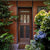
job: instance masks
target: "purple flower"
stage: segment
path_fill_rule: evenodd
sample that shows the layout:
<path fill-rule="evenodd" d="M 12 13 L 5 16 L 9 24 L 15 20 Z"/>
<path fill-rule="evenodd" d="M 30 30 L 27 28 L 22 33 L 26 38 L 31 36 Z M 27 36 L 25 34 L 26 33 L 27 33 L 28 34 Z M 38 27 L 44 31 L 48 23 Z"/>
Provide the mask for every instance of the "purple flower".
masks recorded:
<path fill-rule="evenodd" d="M 46 38 L 46 33 L 42 33 L 44 34 L 34 35 L 34 39 L 36 40 Z"/>
<path fill-rule="evenodd" d="M 35 38 L 35 40 L 38 40 L 38 38 Z"/>
<path fill-rule="evenodd" d="M 35 33 L 34 38 L 36 40 L 38 40 L 37 35 Z"/>
<path fill-rule="evenodd" d="M 42 39 L 46 37 L 46 33 L 45 33 L 41 35 L 40 36 L 41 40 Z"/>
<path fill-rule="evenodd" d="M 35 34 L 34 37 L 35 38 L 38 36 Z"/>
<path fill-rule="evenodd" d="M 42 35 L 43 33 L 43 31 L 39 31 L 39 34 Z"/>
<path fill-rule="evenodd" d="M 37 38 L 40 39 L 40 35 L 37 35 Z"/>
<path fill-rule="evenodd" d="M 38 39 L 42 39 L 46 37 L 46 33 L 41 34 L 43 35 L 37 35 L 37 37 Z"/>

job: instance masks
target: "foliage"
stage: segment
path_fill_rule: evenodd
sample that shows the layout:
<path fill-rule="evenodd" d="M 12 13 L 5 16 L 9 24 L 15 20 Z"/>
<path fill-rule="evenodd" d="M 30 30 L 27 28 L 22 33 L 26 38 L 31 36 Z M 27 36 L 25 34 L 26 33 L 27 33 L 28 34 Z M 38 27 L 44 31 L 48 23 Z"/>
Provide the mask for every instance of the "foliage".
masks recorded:
<path fill-rule="evenodd" d="M 48 49 L 50 49 L 49 46 L 50 48 L 49 44 L 50 45 L 49 41 L 50 43 L 50 11 L 48 12 L 44 11 L 46 12 L 43 14 L 46 14 L 41 16 L 41 18 L 38 14 L 42 14 L 43 13 L 39 13 L 35 16 L 35 23 L 39 23 L 36 25 L 37 27 L 38 32 L 37 30 L 36 33 L 36 35 L 34 35 L 34 39 L 39 43 L 39 42 L 45 46 L 45 50 Z M 39 24 L 39 28 L 38 29 L 38 24 Z M 39 11 L 41 12 L 43 10 Z M 39 20 L 41 21 L 38 21 Z M 39 31 L 39 30 L 40 30 L 41 31 Z M 48 44 L 47 45 L 47 43 L 48 43 Z"/>
<path fill-rule="evenodd" d="M 50 10 L 50 0 L 46 0 L 44 3 L 46 6 L 47 4 L 47 9 Z"/>
<path fill-rule="evenodd" d="M 10 48 L 10 43 L 14 42 L 13 41 L 12 38 L 13 40 L 13 35 L 8 33 L 3 33 L 5 34 L 0 35 L 0 50 L 9 50 L 10 49 L 9 46 Z"/>
<path fill-rule="evenodd" d="M 50 10 L 47 15 L 43 20 L 41 24 L 41 30 L 43 31 L 47 31 L 45 30 L 50 29 L 50 23 L 49 25 L 50 21 Z"/>
<path fill-rule="evenodd" d="M 46 33 L 42 32 L 43 31 L 39 31 L 39 35 L 34 35 L 34 39 L 36 40 L 40 40 L 46 38 Z"/>
<path fill-rule="evenodd" d="M 9 50 L 10 44 L 13 43 L 13 35 L 8 33 L 10 31 L 7 27 L 11 24 L 14 22 L 12 21 L 17 21 L 15 20 L 19 17 L 17 16 L 11 16 L 12 11 L 9 11 L 9 8 L 14 5 L 10 5 L 10 3 L 6 1 L 2 1 L 2 0 L 0 2 L 0 50 Z"/>
<path fill-rule="evenodd" d="M 45 10 L 41 10 L 35 17 L 35 24 L 40 25 L 41 25 L 41 23 L 43 19 L 47 14 L 47 13 Z"/>
<path fill-rule="evenodd" d="M 25 48 L 27 50 L 44 50 L 44 46 L 40 43 L 38 43 L 34 40 L 31 40 L 30 43 L 30 45 L 26 45 Z"/>

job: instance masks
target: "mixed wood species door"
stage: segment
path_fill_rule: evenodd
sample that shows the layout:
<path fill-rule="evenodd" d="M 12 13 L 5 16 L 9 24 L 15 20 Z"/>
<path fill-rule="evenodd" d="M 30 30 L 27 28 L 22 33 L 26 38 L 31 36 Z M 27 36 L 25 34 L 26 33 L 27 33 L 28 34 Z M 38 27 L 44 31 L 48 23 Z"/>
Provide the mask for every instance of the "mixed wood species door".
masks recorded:
<path fill-rule="evenodd" d="M 30 40 L 32 35 L 32 9 L 30 8 L 19 8 L 18 11 L 18 17 L 19 15 L 18 24 L 18 38 L 19 42 L 24 43 L 29 43 Z"/>

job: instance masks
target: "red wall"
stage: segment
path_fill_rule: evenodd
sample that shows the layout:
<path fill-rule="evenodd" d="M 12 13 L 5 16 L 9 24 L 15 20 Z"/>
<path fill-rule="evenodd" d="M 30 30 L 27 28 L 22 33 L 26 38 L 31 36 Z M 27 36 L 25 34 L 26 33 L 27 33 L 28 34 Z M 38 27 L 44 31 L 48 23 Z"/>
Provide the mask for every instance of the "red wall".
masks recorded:
<path fill-rule="evenodd" d="M 12 24 L 9 26 L 10 32 L 11 33 L 14 35 L 14 43 L 17 43 L 17 22 L 14 21 L 13 24 Z M 11 14 L 12 15 L 17 16 L 17 6 L 15 1 L 10 1 L 10 5 L 14 5 L 8 10 L 13 11 Z"/>
<path fill-rule="evenodd" d="M 35 30 L 34 26 L 35 26 L 34 22 L 34 18 L 37 13 L 37 7 L 40 6 L 45 6 L 42 1 L 34 1 L 33 4 L 33 36 L 35 34 L 34 30 Z M 17 43 L 17 22 L 12 22 L 14 23 L 9 26 L 9 27 L 11 31 L 9 32 L 13 34 L 14 34 L 14 43 Z M 30 1 L 31 2 L 27 1 L 19 1 L 18 3 L 18 7 L 32 7 L 32 2 Z M 17 8 L 16 1 L 10 1 L 11 5 L 12 4 L 14 5 L 9 9 L 12 11 L 14 12 L 10 15 L 17 15 Z"/>
<path fill-rule="evenodd" d="M 32 7 L 32 1 L 19 1 L 18 4 L 19 7 Z"/>

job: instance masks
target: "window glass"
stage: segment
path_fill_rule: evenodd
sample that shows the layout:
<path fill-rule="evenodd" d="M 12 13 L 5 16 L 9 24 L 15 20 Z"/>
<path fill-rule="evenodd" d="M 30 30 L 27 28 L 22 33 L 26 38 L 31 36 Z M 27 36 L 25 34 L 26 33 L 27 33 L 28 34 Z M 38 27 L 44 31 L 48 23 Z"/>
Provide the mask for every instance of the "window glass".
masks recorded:
<path fill-rule="evenodd" d="M 26 23 L 26 15 L 24 15 L 24 23 Z"/>
<path fill-rule="evenodd" d="M 24 26 L 20 26 L 20 38 L 24 38 Z"/>
<path fill-rule="evenodd" d="M 23 23 L 23 15 L 20 15 L 20 22 Z"/>
<path fill-rule="evenodd" d="M 29 38 L 30 36 L 30 27 L 28 26 L 26 26 L 26 38 Z"/>
<path fill-rule="evenodd" d="M 27 15 L 27 23 L 29 23 L 29 19 L 30 19 L 29 15 Z"/>
<path fill-rule="evenodd" d="M 29 12 L 31 11 L 22 10 L 24 11 L 19 11 L 23 13 L 24 12 L 30 13 Z"/>

